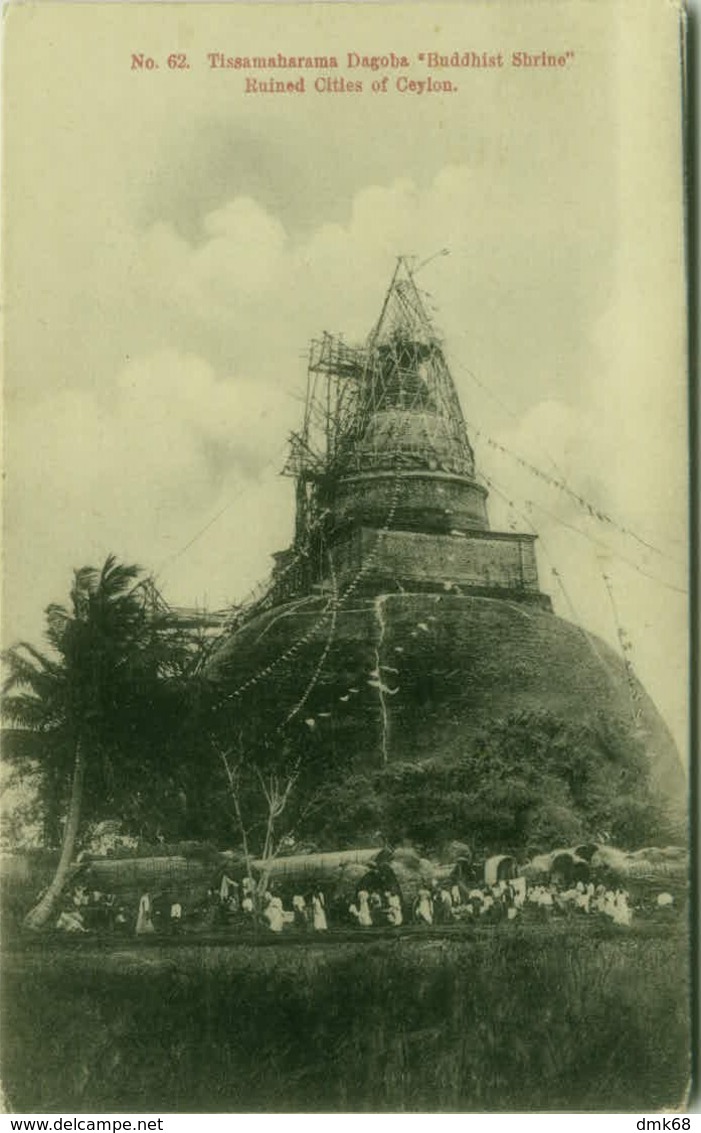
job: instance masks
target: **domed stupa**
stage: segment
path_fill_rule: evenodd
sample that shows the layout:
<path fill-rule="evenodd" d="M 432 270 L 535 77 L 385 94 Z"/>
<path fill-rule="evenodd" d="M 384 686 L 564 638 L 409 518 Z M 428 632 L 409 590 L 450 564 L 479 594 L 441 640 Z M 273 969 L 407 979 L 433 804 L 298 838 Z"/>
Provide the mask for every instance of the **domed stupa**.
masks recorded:
<path fill-rule="evenodd" d="M 375 327 L 361 347 L 327 334 L 311 344 L 305 410 L 301 430 L 292 435 L 285 472 L 296 482 L 296 523 L 292 546 L 275 554 L 271 584 L 219 643 L 207 664 L 207 674 L 242 720 L 255 721 L 258 735 L 282 735 L 294 722 L 331 778 L 382 767 L 395 760 L 458 759 L 469 738 L 522 710 L 550 712 L 573 724 L 604 720 L 631 733 L 645 747 L 652 783 L 666 799 L 682 800 L 686 786 L 680 760 L 668 728 L 622 658 L 602 640 L 553 613 L 550 599 L 539 587 L 534 534 L 490 529 L 486 488 L 478 481 L 473 449 L 441 341 L 430 320 L 407 260 L 399 259 Z"/>

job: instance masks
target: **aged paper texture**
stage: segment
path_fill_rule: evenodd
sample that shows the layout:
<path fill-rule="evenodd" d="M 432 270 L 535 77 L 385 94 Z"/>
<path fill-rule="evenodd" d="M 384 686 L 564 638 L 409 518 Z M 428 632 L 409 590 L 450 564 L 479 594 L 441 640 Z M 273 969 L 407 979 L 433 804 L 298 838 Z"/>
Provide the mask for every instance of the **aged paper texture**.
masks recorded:
<path fill-rule="evenodd" d="M 682 109 L 683 13 L 663 0 L 496 2 L 455 4 L 24 4 L 5 7 L 3 129 L 4 480 L 3 1091 L 14 1113 L 654 1111 L 684 1107 L 689 1075 L 687 350 Z"/>

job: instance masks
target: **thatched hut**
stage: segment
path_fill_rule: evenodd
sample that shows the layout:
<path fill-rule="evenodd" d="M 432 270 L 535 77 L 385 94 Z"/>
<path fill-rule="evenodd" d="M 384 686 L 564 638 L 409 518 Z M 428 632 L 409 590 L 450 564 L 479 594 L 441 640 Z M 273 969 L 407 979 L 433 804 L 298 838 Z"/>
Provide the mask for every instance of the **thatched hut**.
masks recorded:
<path fill-rule="evenodd" d="M 575 847 L 573 851 L 576 856 L 590 863 L 592 857 L 599 848 L 599 843 L 590 842 L 581 844 Z"/>
<path fill-rule="evenodd" d="M 573 851 L 566 850 L 555 854 L 552 859 L 550 874 L 552 880 L 558 884 L 570 886 L 579 882 L 588 883 L 591 871 L 589 863 Z"/>
<path fill-rule="evenodd" d="M 446 880 L 452 867 L 448 866 L 441 867 L 418 855 L 415 851 L 406 849 L 397 849 L 392 856 L 390 864 L 392 872 L 396 881 L 396 886 L 406 913 L 411 909 L 418 896 L 419 890 L 423 888 L 430 888 L 434 880 Z"/>
<path fill-rule="evenodd" d="M 134 904 L 144 892 L 154 893 L 166 890 L 176 892 L 183 903 L 197 899 L 206 892 L 211 882 L 212 869 L 201 862 L 193 862 L 181 856 L 125 859 L 96 859 L 86 864 L 79 877 L 80 883 L 91 889 L 114 894 L 122 901 Z"/>
<path fill-rule="evenodd" d="M 255 858 L 251 863 L 253 876 L 259 879 L 266 872 L 268 877 L 268 886 L 278 894 L 287 906 L 296 894 L 308 898 L 313 891 L 319 890 L 324 894 L 327 909 L 337 916 L 340 911 L 347 911 L 349 904 L 353 902 L 365 878 L 371 873 L 374 878 L 375 872 L 388 857 L 388 851 L 380 847 L 371 847 L 346 851 L 300 854 L 277 858 L 267 862 Z"/>
<path fill-rule="evenodd" d="M 251 864 L 255 875 L 259 875 L 266 871 L 272 884 L 287 887 L 289 882 L 306 888 L 316 884 L 324 884 L 332 877 L 336 879 L 340 871 L 349 866 L 361 865 L 366 868 L 384 852 L 380 847 L 344 851 L 291 855 L 270 860 L 254 859 Z"/>
<path fill-rule="evenodd" d="M 530 883 L 547 881 L 550 877 L 551 857 L 550 853 L 542 853 L 535 856 L 525 863 L 521 870 L 522 873 Z"/>
<path fill-rule="evenodd" d="M 578 848 L 558 848 L 548 853 L 540 854 L 531 859 L 522 869 L 523 874 L 530 882 L 543 881 L 551 881 L 561 885 L 572 885 L 579 881 L 588 882 L 591 874 L 590 862 L 578 853 Z"/>
<path fill-rule="evenodd" d="M 601 846 L 591 860 L 592 867 L 599 875 L 623 882 L 644 882 L 652 886 L 683 887 L 687 885 L 689 874 L 689 864 L 688 851 L 682 847 L 646 847 L 630 853 L 607 846 Z"/>
<path fill-rule="evenodd" d="M 485 861 L 484 872 L 484 880 L 486 885 L 492 886 L 501 881 L 508 881 L 516 876 L 516 862 L 512 855 L 500 854 L 491 856 Z"/>
<path fill-rule="evenodd" d="M 434 879 L 446 883 L 454 876 L 455 864 L 439 866 L 421 857 L 412 849 L 400 848 L 393 852 L 376 847 L 342 852 L 299 855 L 275 859 L 269 866 L 270 883 L 287 900 L 296 892 L 306 895 L 312 888 L 319 888 L 324 892 L 328 907 L 344 913 L 350 904 L 355 902 L 359 891 L 397 893 L 407 914 L 413 905 L 421 887 L 430 887 Z M 253 871 L 262 870 L 264 862 L 253 861 Z"/>
<path fill-rule="evenodd" d="M 470 866 L 473 862 L 473 852 L 470 845 L 462 841 L 454 840 L 445 846 L 441 861 L 450 863 L 463 862 Z"/>
<path fill-rule="evenodd" d="M 339 909 L 347 910 L 350 905 L 356 901 L 358 892 L 364 888 L 372 890 L 376 877 L 372 868 L 372 863 L 368 865 L 359 864 L 348 864 L 341 869 L 335 881 L 335 885 L 332 894 L 332 901 L 334 906 Z"/>
<path fill-rule="evenodd" d="M 241 856 L 231 853 L 203 852 L 196 855 L 174 854 L 116 858 L 91 858 L 82 863 L 77 879 L 88 888 L 114 894 L 123 902 L 135 903 L 143 892 L 170 894 L 184 905 L 199 904 L 204 900 L 209 889 L 217 885 L 222 871 L 235 875 L 240 869 Z"/>

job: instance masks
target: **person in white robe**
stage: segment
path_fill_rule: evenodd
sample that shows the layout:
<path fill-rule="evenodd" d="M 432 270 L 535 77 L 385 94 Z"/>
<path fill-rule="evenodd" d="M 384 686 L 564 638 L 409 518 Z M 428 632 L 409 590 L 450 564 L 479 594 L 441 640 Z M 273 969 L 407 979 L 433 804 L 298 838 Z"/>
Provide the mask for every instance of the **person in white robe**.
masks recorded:
<path fill-rule="evenodd" d="M 228 900 L 232 891 L 236 892 L 238 889 L 237 883 L 224 872 L 221 879 L 219 891 L 220 900 L 224 905 Z"/>
<path fill-rule="evenodd" d="M 415 907 L 415 918 L 417 922 L 429 925 L 433 925 L 433 905 L 430 891 L 425 888 L 421 888 L 418 892 Z"/>
<path fill-rule="evenodd" d="M 589 914 L 590 895 L 585 889 L 577 896 L 575 904 L 578 910 L 586 914 Z"/>
<path fill-rule="evenodd" d="M 284 914 L 282 902 L 279 897 L 268 895 L 267 903 L 264 912 L 264 916 L 271 931 L 277 933 L 282 932 L 284 924 Z"/>
<path fill-rule="evenodd" d="M 78 908 L 86 906 L 89 904 L 89 898 L 87 890 L 84 886 L 78 886 L 75 890 L 73 899 L 74 905 Z"/>
<path fill-rule="evenodd" d="M 56 923 L 56 928 L 67 933 L 84 933 L 87 931 L 83 923 L 82 917 L 76 908 L 72 910 L 64 910 L 59 916 Z"/>
<path fill-rule="evenodd" d="M 155 932 L 152 916 L 152 910 L 150 894 L 144 893 L 140 899 L 136 925 L 136 935 L 144 935 L 151 934 Z"/>
<path fill-rule="evenodd" d="M 324 903 L 323 893 L 319 891 L 312 896 L 312 922 L 314 931 L 326 931 L 328 927 Z"/>
<path fill-rule="evenodd" d="M 612 918 L 614 923 L 625 926 L 630 926 L 632 918 L 632 912 L 628 904 L 627 893 L 617 889 L 614 899 L 612 914 Z"/>
<path fill-rule="evenodd" d="M 369 893 L 365 889 L 358 892 L 358 922 L 361 927 L 370 927 L 372 924 L 372 917 L 369 905 Z"/>

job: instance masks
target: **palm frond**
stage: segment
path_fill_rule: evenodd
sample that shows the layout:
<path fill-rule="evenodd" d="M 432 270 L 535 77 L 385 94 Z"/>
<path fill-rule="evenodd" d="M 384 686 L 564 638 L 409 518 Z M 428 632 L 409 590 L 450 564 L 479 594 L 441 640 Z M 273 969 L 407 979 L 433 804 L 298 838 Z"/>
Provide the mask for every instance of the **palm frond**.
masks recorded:
<path fill-rule="evenodd" d="M 7 722 L 35 732 L 51 731 L 63 726 L 65 722 L 65 713 L 57 702 L 52 705 L 35 695 L 18 693 L 4 698 L 2 706 L 3 719 Z"/>
<path fill-rule="evenodd" d="M 38 665 L 40 669 L 55 676 L 59 675 L 61 668 L 61 662 L 59 658 L 52 658 L 29 642 L 23 641 L 13 647 L 7 653 L 15 653 L 19 650 L 25 653 Z"/>
<path fill-rule="evenodd" d="M 25 688 L 33 688 L 46 681 L 50 681 L 57 678 L 60 671 L 58 666 L 37 649 L 28 643 L 22 642 L 8 650 L 2 655 L 2 666 L 6 674 L 3 683 L 3 693 L 16 689 Z"/>
<path fill-rule="evenodd" d="M 51 649 L 43 650 L 24 642 L 12 647 L 4 657 L 4 716 L 21 734 L 34 737 L 39 754 L 41 794 L 49 811 L 58 817 L 70 796 L 71 769 L 77 743 L 82 741 L 89 765 L 85 786 L 87 804 L 94 812 L 111 806 L 112 795 L 121 797 L 142 780 L 145 754 L 151 745 L 158 745 L 161 725 L 170 734 L 183 716 L 183 697 L 188 690 L 183 678 L 191 653 L 169 611 L 155 607 L 139 566 L 119 563 L 115 555 L 108 555 L 100 569 L 90 566 L 74 571 L 68 605 L 53 604 L 46 608 L 45 639 Z"/>
<path fill-rule="evenodd" d="M 98 588 L 107 598 L 112 600 L 125 595 L 126 590 L 133 589 L 133 585 L 142 573 L 142 568 L 135 564 L 122 564 L 117 561 L 115 555 L 109 554 L 100 573 Z"/>

